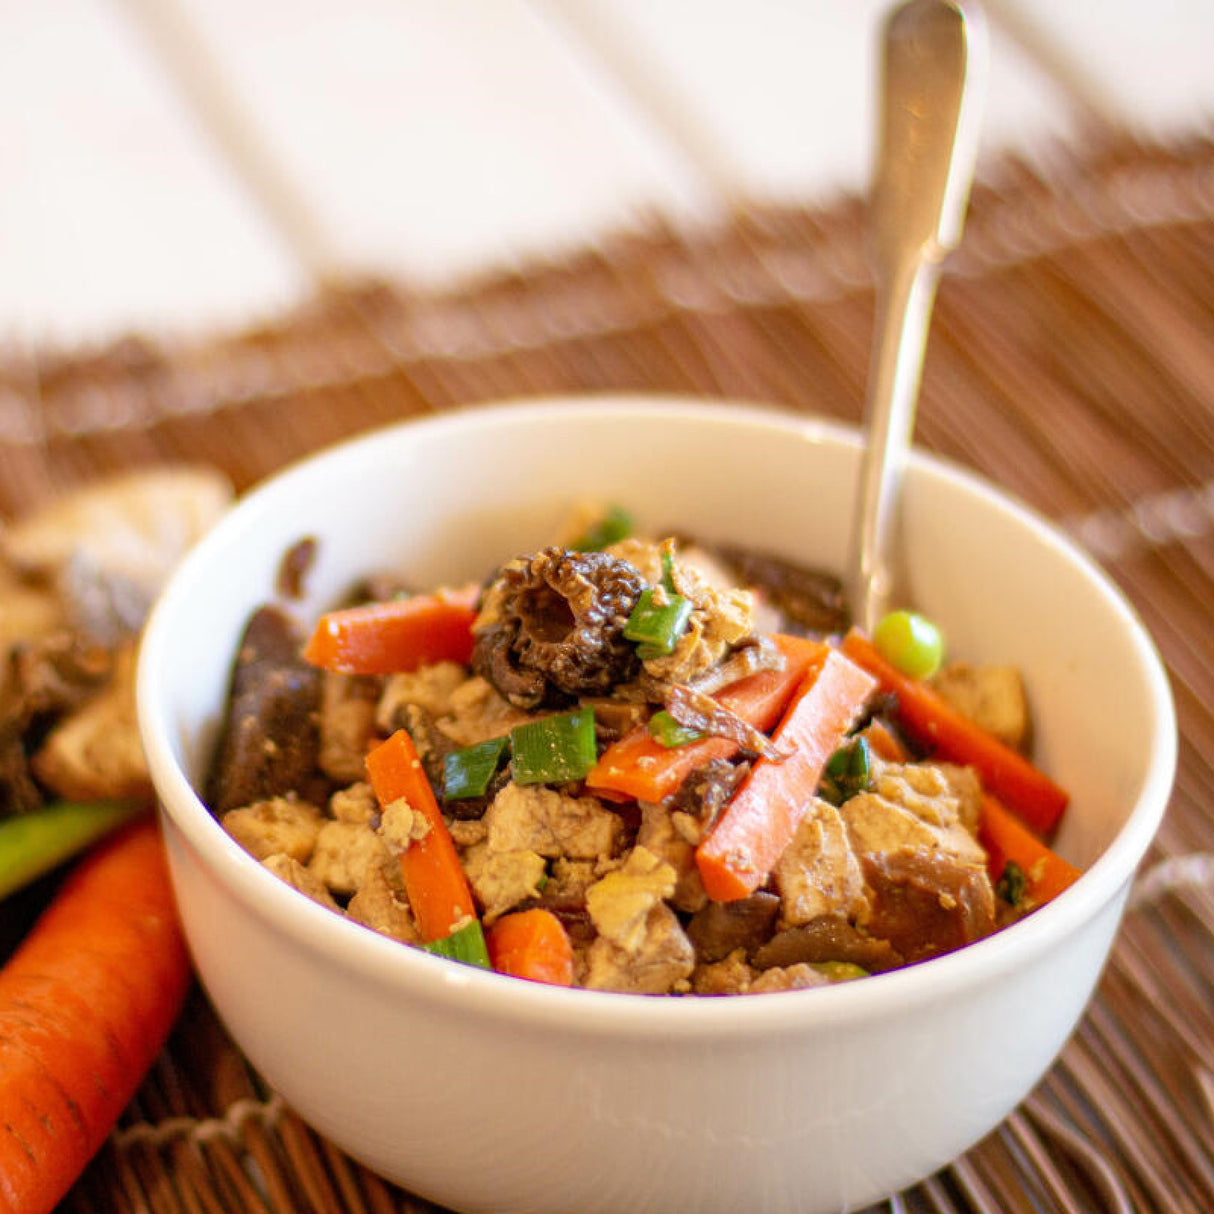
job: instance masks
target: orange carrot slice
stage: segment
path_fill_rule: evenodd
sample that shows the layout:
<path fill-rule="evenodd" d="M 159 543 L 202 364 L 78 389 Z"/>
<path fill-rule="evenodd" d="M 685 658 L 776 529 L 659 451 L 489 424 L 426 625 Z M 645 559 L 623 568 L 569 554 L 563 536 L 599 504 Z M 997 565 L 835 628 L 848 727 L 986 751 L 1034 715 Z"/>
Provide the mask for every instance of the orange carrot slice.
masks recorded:
<path fill-rule="evenodd" d="M 562 923 L 551 911 L 539 907 L 505 915 L 494 922 L 486 932 L 486 940 L 492 965 L 495 971 L 535 981 L 564 986 L 572 986 L 574 969 L 572 945 Z"/>
<path fill-rule="evenodd" d="M 423 940 L 429 942 L 445 938 L 476 914 L 470 888 L 455 847 L 409 733 L 401 729 L 367 753 L 366 764 L 371 784 L 380 805 L 385 808 L 402 797 L 428 821 L 429 829 L 422 838 L 413 840 L 399 857 L 406 893 Z"/>
<path fill-rule="evenodd" d="M 807 671 L 775 733 L 775 740 L 790 756 L 779 762 L 759 757 L 713 829 L 696 849 L 696 863 L 710 899 L 729 902 L 747 896 L 761 885 L 799 827 L 818 786 L 824 766 L 863 709 L 877 682 L 874 678 L 836 650 L 824 646 Z"/>
<path fill-rule="evenodd" d="M 336 610 L 321 617 L 304 649 L 303 656 L 312 665 L 343 674 L 382 674 L 410 671 L 445 659 L 465 664 L 471 659 L 473 644 L 472 626 L 476 617 L 475 588 L 457 592 L 442 592 Z"/>
<path fill-rule="evenodd" d="M 591 791 L 621 794 L 646 802 L 658 802 L 675 793 L 688 774 L 715 758 L 727 758 L 738 752 L 739 744 L 727 738 L 711 737 L 668 749 L 651 736 L 647 728 L 642 725 L 608 747 L 584 781 Z M 763 671 L 746 677 L 718 692 L 713 698 L 757 728 L 766 731 L 773 726 L 813 660 L 825 650 L 820 643 L 797 637 L 778 635 L 772 638 L 786 659 L 782 671 Z"/>
<path fill-rule="evenodd" d="M 973 767 L 978 773 L 984 787 L 1042 837 L 1050 837 L 1068 803 L 1068 794 L 1024 757 L 957 712 L 927 684 L 904 675 L 887 661 L 868 638 L 853 628 L 844 638 L 842 649 L 852 660 L 875 676 L 883 688 L 897 696 L 897 721 L 910 737 L 937 758 Z"/>
<path fill-rule="evenodd" d="M 178 921 L 161 840 L 153 818 L 145 818 L 112 836 L 78 865 L 0 974 L 0 1212 L 22 1214 L 52 1210 L 83 1170 L 134 1093 L 177 1018 L 190 980 L 189 958 Z"/>
<path fill-rule="evenodd" d="M 988 854 L 988 871 L 992 881 L 997 883 L 1009 861 L 1017 863 L 1028 881 L 1027 892 L 1033 904 L 1040 905 L 1049 901 L 1078 880 L 1082 873 L 1045 844 L 1013 814 L 993 797 L 984 794 L 979 821 L 979 839 Z"/>

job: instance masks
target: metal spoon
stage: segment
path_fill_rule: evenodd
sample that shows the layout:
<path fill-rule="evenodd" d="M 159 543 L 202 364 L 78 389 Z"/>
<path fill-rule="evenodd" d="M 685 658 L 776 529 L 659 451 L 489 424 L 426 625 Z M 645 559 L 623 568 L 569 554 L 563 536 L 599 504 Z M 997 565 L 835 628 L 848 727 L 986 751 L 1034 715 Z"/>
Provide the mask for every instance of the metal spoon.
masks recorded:
<path fill-rule="evenodd" d="M 875 326 L 866 409 L 866 442 L 855 523 L 850 591 L 855 619 L 869 631 L 887 610 L 894 578 L 894 532 L 904 464 L 910 446 L 931 312 L 940 270 L 946 255 L 959 243 L 977 151 L 981 85 L 986 68 L 986 29 L 977 5 L 946 0 L 910 0 L 891 13 L 884 30 L 879 141 L 870 201 L 870 227 L 876 296 Z"/>

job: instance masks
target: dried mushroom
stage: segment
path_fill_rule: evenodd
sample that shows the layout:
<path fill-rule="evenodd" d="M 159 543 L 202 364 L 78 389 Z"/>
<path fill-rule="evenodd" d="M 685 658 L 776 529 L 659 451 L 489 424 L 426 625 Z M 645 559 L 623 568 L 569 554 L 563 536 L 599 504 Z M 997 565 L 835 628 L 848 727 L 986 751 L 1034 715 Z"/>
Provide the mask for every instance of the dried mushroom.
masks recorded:
<path fill-rule="evenodd" d="M 549 547 L 532 556 L 513 561 L 503 567 L 487 591 L 477 623 L 473 667 L 513 705 L 527 709 L 581 695 L 604 694 L 640 669 L 635 649 L 622 632 L 646 582 L 634 565 L 603 552 L 576 552 Z"/>
<path fill-rule="evenodd" d="M 32 771 L 41 783 L 53 792 L 72 801 L 110 798 L 151 799 L 151 783 L 139 736 L 135 697 L 135 651 L 129 646 L 118 654 L 112 679 L 103 691 L 56 724 L 31 760 Z"/>
<path fill-rule="evenodd" d="M 109 645 L 138 631 L 161 586 L 186 551 L 213 525 L 232 501 L 232 487 L 226 478 L 214 469 L 186 466 L 139 471 L 96 482 L 68 494 L 0 532 L 0 553 L 19 573 L 56 587 L 71 627 Z"/>

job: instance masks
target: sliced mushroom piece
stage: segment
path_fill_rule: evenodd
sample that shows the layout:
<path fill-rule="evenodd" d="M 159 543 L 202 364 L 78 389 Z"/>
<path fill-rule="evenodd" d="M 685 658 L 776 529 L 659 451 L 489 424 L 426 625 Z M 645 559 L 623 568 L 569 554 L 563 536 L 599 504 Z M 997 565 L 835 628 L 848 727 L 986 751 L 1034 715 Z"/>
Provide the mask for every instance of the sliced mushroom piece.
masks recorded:
<path fill-rule="evenodd" d="M 329 795 L 328 783 L 318 772 L 321 672 L 305 663 L 299 655 L 302 637 L 294 620 L 276 607 L 263 607 L 254 614 L 246 629 L 234 666 L 228 712 L 206 785 L 208 803 L 215 814 L 294 791 L 304 799 L 321 805 Z"/>
<path fill-rule="evenodd" d="M 55 725 L 31 761 L 31 769 L 41 783 L 58 795 L 73 800 L 112 798 L 151 799 L 151 784 L 139 736 L 135 700 L 135 648 L 129 645 L 117 654 L 113 677 L 105 689 Z"/>
<path fill-rule="evenodd" d="M 103 643 L 111 644 L 137 631 L 164 582 L 186 551 L 216 522 L 232 500 L 232 484 L 217 470 L 193 465 L 137 471 L 105 479 L 72 492 L 0 531 L 0 552 L 20 573 L 40 579 L 60 590 L 70 625 Z"/>
<path fill-rule="evenodd" d="M 710 902 L 692 917 L 687 926 L 687 934 L 695 947 L 697 958 L 701 963 L 721 961 L 739 948 L 749 955 L 771 938 L 781 902 L 776 895 L 760 890 L 746 897 L 729 903 Z"/>
<path fill-rule="evenodd" d="M 869 936 L 840 916 L 823 916 L 804 925 L 780 931 L 751 955 L 750 962 L 758 969 L 791 966 L 800 963 L 817 964 L 840 961 L 852 963 L 872 972 L 880 972 L 896 968 L 905 963 L 905 958 L 885 939 Z"/>

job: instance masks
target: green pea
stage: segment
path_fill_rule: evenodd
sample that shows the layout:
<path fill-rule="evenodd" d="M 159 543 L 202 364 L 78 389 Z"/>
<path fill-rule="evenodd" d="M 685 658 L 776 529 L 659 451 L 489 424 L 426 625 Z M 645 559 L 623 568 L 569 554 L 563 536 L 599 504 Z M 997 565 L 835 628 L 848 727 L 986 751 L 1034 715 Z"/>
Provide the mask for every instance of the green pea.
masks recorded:
<path fill-rule="evenodd" d="M 875 627 L 872 639 L 878 650 L 888 661 L 904 674 L 917 679 L 928 678 L 938 670 L 943 659 L 944 643 L 942 633 L 935 624 L 919 613 L 898 609 L 885 615 Z"/>
<path fill-rule="evenodd" d="M 833 983 L 849 981 L 868 976 L 868 971 L 856 964 L 842 961 L 826 961 L 828 962 L 813 963 L 812 968 L 825 976 Z"/>

